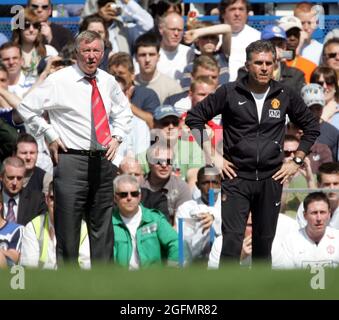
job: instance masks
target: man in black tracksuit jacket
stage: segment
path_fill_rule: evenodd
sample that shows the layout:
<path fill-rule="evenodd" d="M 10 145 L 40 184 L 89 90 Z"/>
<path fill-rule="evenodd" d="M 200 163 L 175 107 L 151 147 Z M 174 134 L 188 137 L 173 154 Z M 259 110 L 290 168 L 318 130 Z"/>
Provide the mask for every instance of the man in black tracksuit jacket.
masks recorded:
<path fill-rule="evenodd" d="M 202 146 L 208 159 L 221 169 L 224 177 L 222 185 L 222 222 L 223 244 L 221 256 L 221 260 L 230 260 L 239 259 L 248 215 L 252 212 L 253 233 L 252 238 L 252 255 L 254 259 L 258 258 L 270 260 L 271 256 L 271 247 L 275 232 L 279 212 L 283 182 L 296 172 L 319 134 L 319 125 L 314 117 L 301 98 L 294 90 L 271 79 L 276 58 L 275 48 L 267 41 L 259 40 L 249 45 L 246 50 L 247 56 L 246 67 L 248 72 L 236 81 L 223 85 L 188 112 L 186 123 L 191 129 L 198 142 L 203 139 Z M 283 164 L 283 143 L 285 132 L 286 115 L 303 130 L 304 134 L 301 139 L 295 159 Z M 223 136 L 223 158 L 217 154 L 212 158 L 207 136 L 203 130 L 206 122 L 219 114 L 222 114 Z"/>

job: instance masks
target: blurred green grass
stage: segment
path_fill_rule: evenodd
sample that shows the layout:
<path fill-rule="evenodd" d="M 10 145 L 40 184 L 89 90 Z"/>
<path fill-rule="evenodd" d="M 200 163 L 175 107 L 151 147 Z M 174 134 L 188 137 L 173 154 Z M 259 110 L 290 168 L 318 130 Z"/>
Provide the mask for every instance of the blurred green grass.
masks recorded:
<path fill-rule="evenodd" d="M 339 299 L 339 269 L 325 269 L 325 290 L 315 290 L 310 287 L 311 279 L 314 275 L 308 270 L 276 271 L 265 267 L 258 267 L 251 269 L 227 266 L 219 270 L 206 270 L 205 266 L 192 266 L 183 269 L 167 268 L 154 268 L 132 272 L 113 266 L 98 266 L 90 271 L 77 270 L 71 267 L 65 267 L 57 271 L 25 270 L 25 290 L 14 290 L 10 288 L 10 281 L 14 275 L 8 270 L 0 271 L 0 299 L 98 299 L 103 300 L 107 299 L 132 300 L 144 299 L 149 300 L 180 300 L 184 299 L 191 300 L 268 299 Z"/>

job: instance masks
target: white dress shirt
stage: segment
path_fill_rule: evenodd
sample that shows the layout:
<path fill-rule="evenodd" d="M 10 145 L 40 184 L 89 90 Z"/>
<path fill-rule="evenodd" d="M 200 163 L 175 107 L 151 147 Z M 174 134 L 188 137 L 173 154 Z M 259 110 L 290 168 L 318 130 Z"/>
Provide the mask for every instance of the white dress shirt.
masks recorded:
<path fill-rule="evenodd" d="M 27 95 L 17 109 L 35 136 L 45 135 L 49 143 L 60 137 L 67 148 L 82 150 L 97 150 L 103 148 L 96 140 L 93 118 L 91 108 L 91 103 L 92 85 L 85 79 L 85 75 L 80 69 L 77 64 L 60 70 L 49 76 L 42 84 Z M 113 119 L 111 129 L 111 135 L 118 135 L 124 137 L 130 130 L 130 124 L 132 117 L 129 101 L 123 93 L 113 76 L 102 70 L 98 69 L 96 74 L 97 85 L 104 103 L 107 115 Z M 41 116 L 44 109 L 49 112 L 50 124 Z"/>

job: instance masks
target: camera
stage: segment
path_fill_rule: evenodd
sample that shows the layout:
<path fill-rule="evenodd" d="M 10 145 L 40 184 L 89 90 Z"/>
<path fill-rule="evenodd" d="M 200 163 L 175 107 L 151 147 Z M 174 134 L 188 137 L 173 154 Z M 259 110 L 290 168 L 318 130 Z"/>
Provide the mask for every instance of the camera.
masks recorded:
<path fill-rule="evenodd" d="M 290 60 L 294 59 L 294 52 L 290 50 L 285 50 L 281 52 L 280 57 L 282 59 Z"/>
<path fill-rule="evenodd" d="M 121 5 L 114 3 L 111 4 L 111 9 L 115 10 L 115 11 L 117 15 L 121 15 L 122 13 L 122 9 Z"/>

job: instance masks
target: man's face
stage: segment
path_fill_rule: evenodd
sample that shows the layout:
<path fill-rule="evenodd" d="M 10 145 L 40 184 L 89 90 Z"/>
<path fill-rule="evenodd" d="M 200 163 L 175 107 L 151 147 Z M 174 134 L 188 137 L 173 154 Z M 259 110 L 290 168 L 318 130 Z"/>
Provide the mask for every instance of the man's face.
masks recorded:
<path fill-rule="evenodd" d="M 309 38 L 311 38 L 312 34 L 316 28 L 317 27 L 316 20 L 316 13 L 313 11 L 311 11 L 306 13 L 304 12 L 297 13 L 296 16 L 297 17 L 299 18 L 302 24 L 303 31 L 305 31 L 308 35 Z"/>
<path fill-rule="evenodd" d="M 295 51 L 299 44 L 300 36 L 300 29 L 296 28 L 291 28 L 290 30 L 286 31 L 287 39 L 287 49 Z"/>
<path fill-rule="evenodd" d="M 275 61 L 274 61 L 272 52 L 252 52 L 250 60 L 246 62 L 246 66 L 250 76 L 255 83 L 260 86 L 267 86 L 269 82 L 273 75 Z"/>
<path fill-rule="evenodd" d="M 8 164 L 5 168 L 4 173 L 2 179 L 3 186 L 5 191 L 10 197 L 14 197 L 16 195 L 22 190 L 23 186 L 23 181 L 25 174 L 25 169 L 24 167 L 20 168 L 17 168 L 13 166 L 9 165 Z"/>
<path fill-rule="evenodd" d="M 195 86 L 194 91 L 189 90 L 189 94 L 191 98 L 192 103 L 192 107 L 194 107 L 197 103 L 201 101 L 210 94 L 214 92 L 216 88 L 216 86 L 214 85 L 210 85 L 206 83 L 197 83 Z"/>
<path fill-rule="evenodd" d="M 307 209 L 304 213 L 304 217 L 307 222 L 306 230 L 308 235 L 313 239 L 319 239 L 324 235 L 326 227 L 330 219 L 330 211 L 327 203 L 321 200 L 322 201 L 314 201 L 309 204 Z"/>
<path fill-rule="evenodd" d="M 333 43 L 329 45 L 325 48 L 324 56 L 325 54 L 325 61 L 327 65 L 335 70 L 335 71 L 339 72 L 339 44 Z"/>
<path fill-rule="evenodd" d="M 168 116 L 154 122 L 155 129 L 160 129 L 163 134 L 165 139 L 169 141 L 174 141 L 178 140 L 180 119 L 178 117 L 174 116 Z"/>
<path fill-rule="evenodd" d="M 39 22 L 47 22 L 48 19 L 52 12 L 52 8 L 48 0 L 31 0 L 30 8 L 34 11 L 37 16 L 39 20 Z"/>
<path fill-rule="evenodd" d="M 224 23 L 229 23 L 232 29 L 232 32 L 237 33 L 241 31 L 244 27 L 246 23 L 248 14 L 247 11 L 246 5 L 240 0 L 238 0 L 233 4 L 227 7 L 225 10 L 224 17 L 223 15 Z"/>
<path fill-rule="evenodd" d="M 198 47 L 202 54 L 213 54 L 216 50 L 218 42 L 219 41 L 218 36 L 210 35 L 206 35 L 208 36 L 199 37 L 196 42 Z"/>
<path fill-rule="evenodd" d="M 86 74 L 91 75 L 95 73 L 102 59 L 103 55 L 103 48 L 101 40 L 97 39 L 95 39 L 95 40 L 89 43 L 84 41 L 81 41 L 78 49 L 76 53 L 77 57 L 77 62 L 80 69 Z"/>
<path fill-rule="evenodd" d="M 170 176 L 172 172 L 173 166 L 172 167 L 173 161 L 173 152 L 170 150 L 159 149 L 161 150 L 153 150 L 152 159 L 150 159 L 149 163 L 151 175 L 156 178 L 160 180 L 167 180 Z"/>
<path fill-rule="evenodd" d="M 206 174 L 201 177 L 199 181 L 197 181 L 197 186 L 198 188 L 201 192 L 201 196 L 208 204 L 209 196 L 209 189 L 220 189 L 221 187 L 221 180 L 219 175 Z M 214 201 L 216 201 L 217 193 L 214 193 L 214 197 L 215 197 Z"/>
<path fill-rule="evenodd" d="M 334 173 L 332 174 L 328 174 L 322 173 L 321 176 L 321 181 L 319 186 L 320 188 L 333 189 L 339 189 L 339 174 Z M 327 195 L 330 201 L 339 201 L 339 194 L 336 192 L 330 192 L 332 193 L 328 193 Z"/>
<path fill-rule="evenodd" d="M 131 217 L 135 215 L 138 211 L 138 206 L 140 202 L 141 198 L 140 190 L 138 190 L 138 189 L 134 184 L 126 182 L 122 182 L 114 192 L 114 198 L 117 205 L 121 214 L 126 217 Z"/>
<path fill-rule="evenodd" d="M 8 80 L 8 76 L 7 72 L 6 72 L 2 70 L 0 70 L 0 87 L 6 90 L 8 89 L 8 84 L 9 84 Z"/>
<path fill-rule="evenodd" d="M 286 162 L 292 160 L 294 157 L 296 152 L 299 145 L 300 144 L 296 141 L 285 141 L 284 144 L 284 161 Z"/>
<path fill-rule="evenodd" d="M 167 50 L 174 50 L 177 48 L 181 41 L 183 36 L 184 25 L 184 21 L 182 17 L 176 14 L 170 14 L 170 15 L 166 17 L 164 23 L 160 26 L 159 30 L 162 37 L 161 46 Z"/>
<path fill-rule="evenodd" d="M 126 66 L 122 65 L 111 65 L 110 69 L 110 73 L 115 76 L 119 76 L 122 78 L 126 81 L 126 86 L 129 87 L 133 84 L 134 78 L 134 74 L 130 72 Z"/>
<path fill-rule="evenodd" d="M 216 86 L 218 86 L 219 78 L 219 72 L 218 68 L 212 69 L 208 69 L 202 66 L 198 66 L 194 75 L 193 76 L 194 79 L 196 79 L 200 76 L 204 76 L 208 77 L 214 82 Z"/>
<path fill-rule="evenodd" d="M 139 164 L 135 161 L 129 161 L 131 162 L 126 162 L 120 165 L 119 169 L 119 173 L 122 174 L 126 174 L 130 175 L 135 176 L 138 181 L 139 184 L 141 185 L 144 179 L 143 178 L 143 173 L 140 164 Z"/>
<path fill-rule="evenodd" d="M 3 63 L 6 67 L 9 74 L 10 75 L 16 75 L 20 73 L 22 65 L 23 65 L 23 60 L 21 56 L 20 51 L 17 47 L 11 47 L 0 51 L 0 57 Z"/>
<path fill-rule="evenodd" d="M 37 161 L 38 153 L 37 145 L 33 143 L 22 142 L 17 145 L 17 149 L 16 156 L 20 158 L 24 161 L 27 172 L 33 170 L 35 166 Z"/>
<path fill-rule="evenodd" d="M 157 51 L 156 47 L 139 47 L 136 55 L 136 59 L 139 64 L 141 74 L 152 75 L 153 75 L 156 69 L 158 61 L 159 61 L 159 54 Z"/>

